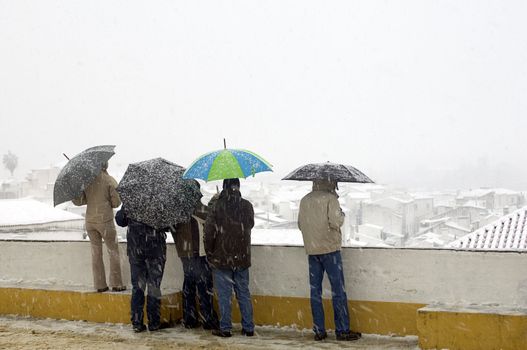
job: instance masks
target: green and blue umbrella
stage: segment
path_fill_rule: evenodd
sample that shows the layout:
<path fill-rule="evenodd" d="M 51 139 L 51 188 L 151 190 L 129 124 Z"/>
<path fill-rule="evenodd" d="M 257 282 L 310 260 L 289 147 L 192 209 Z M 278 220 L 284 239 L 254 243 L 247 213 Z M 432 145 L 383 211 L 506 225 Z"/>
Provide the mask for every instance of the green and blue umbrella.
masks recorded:
<path fill-rule="evenodd" d="M 224 149 L 208 153 L 201 156 L 190 165 L 183 175 L 184 179 L 201 179 L 207 181 L 235 178 L 246 178 L 260 172 L 272 171 L 270 164 L 258 155 L 250 151 L 241 149 Z"/>

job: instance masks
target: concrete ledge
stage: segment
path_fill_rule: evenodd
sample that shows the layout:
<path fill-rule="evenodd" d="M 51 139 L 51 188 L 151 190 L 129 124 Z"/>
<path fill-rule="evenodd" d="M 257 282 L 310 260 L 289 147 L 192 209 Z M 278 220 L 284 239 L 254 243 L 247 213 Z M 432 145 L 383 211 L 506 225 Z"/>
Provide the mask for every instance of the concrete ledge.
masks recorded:
<path fill-rule="evenodd" d="M 123 323 L 130 324 L 130 301 L 131 295 L 130 291 L 118 293 L 100 293 L 83 291 L 34 289 L 24 288 L 0 288 L 0 314 L 9 314 L 34 317 L 73 320 L 82 320 L 96 322 Z M 171 292 L 162 296 L 161 317 L 162 322 L 174 323 L 182 318 L 181 299 L 181 292 Z"/>
<path fill-rule="evenodd" d="M 477 350 L 492 350 L 496 349 L 507 350 L 527 349 L 527 309 L 508 309 L 479 306 L 475 307 L 437 306 L 428 306 L 418 310 L 417 323 L 419 334 L 419 346 L 423 349 Z"/>

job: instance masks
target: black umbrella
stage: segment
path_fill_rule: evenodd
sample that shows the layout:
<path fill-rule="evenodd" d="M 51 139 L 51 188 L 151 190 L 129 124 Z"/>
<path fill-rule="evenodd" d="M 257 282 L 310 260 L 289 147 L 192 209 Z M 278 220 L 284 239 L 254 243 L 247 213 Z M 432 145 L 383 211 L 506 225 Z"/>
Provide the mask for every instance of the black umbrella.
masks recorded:
<path fill-rule="evenodd" d="M 374 182 L 360 171 L 352 166 L 327 162 L 325 163 L 317 163 L 304 165 L 296 169 L 283 178 L 283 180 L 313 181 L 318 180 L 326 180 L 336 182 L 372 183 Z"/>
<path fill-rule="evenodd" d="M 133 219 L 158 229 L 163 229 L 175 224 L 188 221 L 202 195 L 199 188 L 199 184 L 194 180 L 182 179 L 185 168 L 161 158 L 157 158 L 141 162 L 130 164 L 127 169 L 117 188 L 128 216 Z"/>
<path fill-rule="evenodd" d="M 111 145 L 102 145 L 87 149 L 70 159 L 60 172 L 54 184 L 54 206 L 76 198 L 80 197 L 85 188 L 98 176 L 101 171 L 103 163 L 107 162 L 115 153 L 114 150 L 115 146 Z"/>

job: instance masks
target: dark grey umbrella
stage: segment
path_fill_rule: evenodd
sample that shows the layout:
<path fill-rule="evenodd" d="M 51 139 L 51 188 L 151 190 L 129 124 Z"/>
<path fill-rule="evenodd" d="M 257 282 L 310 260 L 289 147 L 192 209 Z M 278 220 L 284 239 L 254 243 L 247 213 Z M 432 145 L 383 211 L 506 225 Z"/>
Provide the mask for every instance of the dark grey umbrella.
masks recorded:
<path fill-rule="evenodd" d="M 325 180 L 337 182 L 371 183 L 373 183 L 373 181 L 360 171 L 352 166 L 327 162 L 325 163 L 316 163 L 304 165 L 296 169 L 283 178 L 284 180 L 312 181 L 317 180 Z"/>
<path fill-rule="evenodd" d="M 54 204 L 55 206 L 61 203 L 80 197 L 85 188 L 98 176 L 101 171 L 103 163 L 107 162 L 114 154 L 115 145 L 101 145 L 87 149 L 70 159 L 60 172 L 54 184 Z"/>
<path fill-rule="evenodd" d="M 175 224 L 188 221 L 202 195 L 199 188 L 199 184 L 194 180 L 187 180 L 182 178 L 185 168 L 162 158 L 157 158 L 141 162 L 130 164 L 127 169 L 117 188 L 127 215 L 133 219 L 158 229 L 163 229 Z"/>

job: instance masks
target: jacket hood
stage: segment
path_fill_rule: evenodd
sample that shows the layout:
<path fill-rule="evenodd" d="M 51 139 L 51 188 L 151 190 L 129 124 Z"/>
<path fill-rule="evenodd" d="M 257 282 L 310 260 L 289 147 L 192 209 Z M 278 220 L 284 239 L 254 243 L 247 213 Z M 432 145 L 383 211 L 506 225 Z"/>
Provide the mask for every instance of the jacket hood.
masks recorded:
<path fill-rule="evenodd" d="M 219 198 L 232 197 L 241 197 L 241 192 L 237 189 L 231 188 L 226 189 L 222 190 L 219 196 Z"/>
<path fill-rule="evenodd" d="M 317 180 L 313 182 L 313 191 L 323 191 L 332 193 L 336 193 L 336 182 L 329 181 L 325 180 Z"/>

